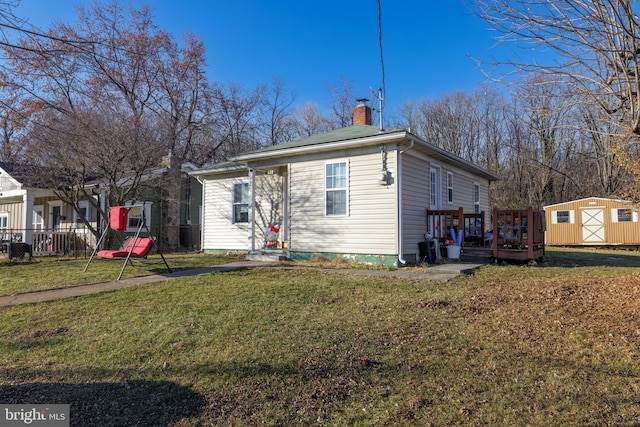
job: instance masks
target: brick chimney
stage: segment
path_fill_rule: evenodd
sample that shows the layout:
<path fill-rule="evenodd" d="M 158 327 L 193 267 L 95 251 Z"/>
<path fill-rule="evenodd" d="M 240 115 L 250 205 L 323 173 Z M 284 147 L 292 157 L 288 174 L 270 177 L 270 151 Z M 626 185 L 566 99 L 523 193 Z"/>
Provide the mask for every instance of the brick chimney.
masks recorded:
<path fill-rule="evenodd" d="M 372 125 L 372 112 L 371 108 L 366 105 L 366 102 L 368 102 L 368 99 L 363 98 L 356 100 L 360 103 L 354 108 L 353 125 Z"/>

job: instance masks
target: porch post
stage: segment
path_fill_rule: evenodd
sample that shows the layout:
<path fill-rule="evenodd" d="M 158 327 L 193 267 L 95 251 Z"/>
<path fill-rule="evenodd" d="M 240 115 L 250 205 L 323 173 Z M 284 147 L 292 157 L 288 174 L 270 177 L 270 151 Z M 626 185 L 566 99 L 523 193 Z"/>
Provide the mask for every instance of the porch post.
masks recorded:
<path fill-rule="evenodd" d="M 249 177 L 248 189 L 249 193 L 248 214 L 248 249 L 250 252 L 255 251 L 256 246 L 255 243 L 255 208 L 254 210 L 255 202 L 255 173 L 253 169 L 249 168 L 249 172 L 248 179 Z"/>
<path fill-rule="evenodd" d="M 27 192 L 23 196 L 23 227 L 24 231 L 23 238 L 23 242 L 32 245 L 33 243 L 33 217 L 34 199 L 34 195 Z"/>

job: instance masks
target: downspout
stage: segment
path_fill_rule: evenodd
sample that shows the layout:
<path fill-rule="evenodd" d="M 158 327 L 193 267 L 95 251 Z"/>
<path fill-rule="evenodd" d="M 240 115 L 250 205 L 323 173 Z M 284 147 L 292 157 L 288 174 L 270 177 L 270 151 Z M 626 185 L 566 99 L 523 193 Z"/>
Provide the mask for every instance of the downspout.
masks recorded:
<path fill-rule="evenodd" d="M 200 224 L 199 223 L 200 231 L 200 251 L 204 253 L 204 215 L 205 217 L 204 208 L 205 210 L 204 199 L 205 192 L 204 183 L 204 178 L 200 176 L 196 176 L 197 181 L 201 184 L 202 188 L 201 195 L 201 207 L 200 211 L 202 214 L 202 218 L 199 218 Z"/>
<path fill-rule="evenodd" d="M 397 179 L 398 183 L 397 187 L 398 195 L 398 246 L 398 260 L 401 265 L 406 265 L 407 261 L 403 257 L 403 219 L 402 208 L 403 204 L 402 199 L 402 195 L 403 191 L 402 186 L 402 154 L 409 150 L 413 148 L 414 144 L 414 140 L 411 138 L 409 146 L 402 150 L 398 151 L 398 157 L 397 161 L 398 167 Z"/>

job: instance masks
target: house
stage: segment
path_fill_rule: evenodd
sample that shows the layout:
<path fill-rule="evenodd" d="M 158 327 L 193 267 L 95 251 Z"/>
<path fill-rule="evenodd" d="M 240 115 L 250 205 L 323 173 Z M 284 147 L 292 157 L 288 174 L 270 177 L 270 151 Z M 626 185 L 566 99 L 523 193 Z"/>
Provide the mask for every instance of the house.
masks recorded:
<path fill-rule="evenodd" d="M 37 174 L 24 172 L 24 168 L 18 165 L 0 163 L 0 244 L 0 249 L 5 249 L 8 242 L 24 242 L 32 245 L 34 255 L 59 254 L 68 254 L 94 248 L 96 239 L 72 205 L 61 200 L 54 190 L 44 183 L 38 182 Z M 180 187 L 180 199 L 174 208 L 175 214 L 167 207 L 171 202 L 163 198 L 163 186 L 153 184 L 153 178 L 167 172 L 171 168 L 164 166 L 148 173 L 145 178 L 149 183 L 143 194 L 143 198 L 127 205 L 130 209 L 129 219 L 131 232 L 136 231 L 138 222 L 144 217 L 155 236 L 161 237 L 164 244 L 174 243 L 187 247 L 198 247 L 199 237 L 201 186 L 197 180 L 186 173 L 195 168 L 189 163 L 180 167 L 175 179 Z M 82 215 L 86 217 L 91 227 L 100 230 L 102 223 L 97 206 L 106 211 L 105 186 L 98 180 L 84 186 L 94 200 L 86 198 L 79 200 L 79 205 Z"/>
<path fill-rule="evenodd" d="M 605 198 L 591 197 L 567 202 L 544 206 L 545 215 L 547 223 L 546 227 L 545 244 L 552 245 L 640 245 L 640 225 L 638 221 L 637 205 L 629 201 Z"/>
<path fill-rule="evenodd" d="M 302 260 L 320 256 L 330 258 L 341 257 L 367 263 L 395 266 L 418 260 L 419 243 L 424 241 L 426 229 L 425 211 L 430 208 L 461 207 L 470 212 L 489 211 L 489 183 L 499 178 L 492 173 L 433 145 L 406 131 L 397 129 L 385 130 L 371 125 L 371 108 L 361 103 L 355 108 L 353 126 L 265 148 L 239 155 L 230 162 L 205 166 L 191 173 L 203 183 L 203 224 L 202 247 L 205 252 L 248 251 L 250 256 L 265 247 L 265 230 L 278 229 L 278 247 L 293 260 Z"/>

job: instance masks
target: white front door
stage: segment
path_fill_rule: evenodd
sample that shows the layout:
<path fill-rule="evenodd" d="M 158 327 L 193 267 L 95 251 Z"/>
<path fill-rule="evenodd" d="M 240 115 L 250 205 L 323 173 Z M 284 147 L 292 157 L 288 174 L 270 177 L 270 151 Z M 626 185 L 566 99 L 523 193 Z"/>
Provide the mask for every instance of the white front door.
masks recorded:
<path fill-rule="evenodd" d="M 604 213 L 604 208 L 587 208 L 582 210 L 582 238 L 584 243 L 605 243 Z"/>

